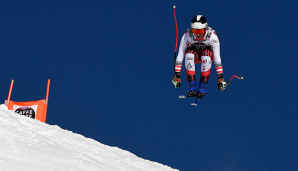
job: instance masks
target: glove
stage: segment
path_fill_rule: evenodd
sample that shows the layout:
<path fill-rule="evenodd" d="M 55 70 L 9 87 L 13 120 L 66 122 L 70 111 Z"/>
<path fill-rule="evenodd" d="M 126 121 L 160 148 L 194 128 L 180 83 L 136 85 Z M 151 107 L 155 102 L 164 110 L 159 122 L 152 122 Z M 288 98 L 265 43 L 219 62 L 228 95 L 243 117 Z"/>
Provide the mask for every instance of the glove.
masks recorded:
<path fill-rule="evenodd" d="M 181 86 L 181 82 L 180 75 L 174 75 L 172 81 L 173 84 L 175 88 L 177 88 Z"/>
<path fill-rule="evenodd" d="M 218 90 L 221 91 L 225 90 L 225 89 L 227 85 L 227 84 L 224 79 L 223 76 L 224 75 L 219 75 L 218 78 Z"/>

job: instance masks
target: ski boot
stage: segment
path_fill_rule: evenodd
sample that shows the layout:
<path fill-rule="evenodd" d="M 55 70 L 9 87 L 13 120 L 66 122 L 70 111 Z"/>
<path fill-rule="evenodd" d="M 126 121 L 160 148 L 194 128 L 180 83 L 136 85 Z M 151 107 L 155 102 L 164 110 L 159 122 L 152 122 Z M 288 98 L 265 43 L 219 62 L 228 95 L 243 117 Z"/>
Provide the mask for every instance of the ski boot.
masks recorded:
<path fill-rule="evenodd" d="M 200 101 L 207 93 L 206 89 L 207 85 L 207 82 L 204 82 L 200 81 L 197 94 L 196 100 L 191 105 L 197 106 Z"/>
<path fill-rule="evenodd" d="M 191 97 L 195 97 L 197 95 L 196 90 L 196 84 L 197 86 L 196 81 L 189 81 L 188 91 L 188 95 L 186 96 Z"/>
<path fill-rule="evenodd" d="M 197 95 L 197 98 L 200 99 L 207 93 L 206 88 L 207 86 L 207 82 L 202 82 L 200 81 Z"/>

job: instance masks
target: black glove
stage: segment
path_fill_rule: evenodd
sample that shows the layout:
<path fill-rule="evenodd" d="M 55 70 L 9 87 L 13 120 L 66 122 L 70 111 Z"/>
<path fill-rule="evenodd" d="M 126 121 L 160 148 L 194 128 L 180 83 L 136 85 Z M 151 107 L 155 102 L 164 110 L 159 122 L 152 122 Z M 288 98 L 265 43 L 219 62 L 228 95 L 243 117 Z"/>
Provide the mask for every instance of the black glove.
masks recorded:
<path fill-rule="evenodd" d="M 176 89 L 177 88 L 181 86 L 181 82 L 180 75 L 174 75 L 172 81 L 172 82 Z"/>
<path fill-rule="evenodd" d="M 223 76 L 224 75 L 218 75 L 218 90 L 221 91 L 225 90 L 225 89 L 227 85 L 227 84 L 224 79 Z"/>

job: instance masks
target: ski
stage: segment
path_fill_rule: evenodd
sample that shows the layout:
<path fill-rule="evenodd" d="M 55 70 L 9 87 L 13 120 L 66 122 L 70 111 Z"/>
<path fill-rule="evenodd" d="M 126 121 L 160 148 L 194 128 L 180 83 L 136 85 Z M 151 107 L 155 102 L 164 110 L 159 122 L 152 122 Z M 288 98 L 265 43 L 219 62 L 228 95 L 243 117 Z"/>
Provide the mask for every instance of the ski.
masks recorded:
<path fill-rule="evenodd" d="M 200 101 L 207 93 L 206 91 L 204 94 L 200 94 L 200 92 L 193 103 L 190 104 L 194 106 L 198 106 L 198 105 Z"/>
<path fill-rule="evenodd" d="M 179 99 L 187 98 L 187 96 L 183 95 L 179 95 Z"/>
<path fill-rule="evenodd" d="M 199 106 L 198 105 L 200 101 L 201 100 L 196 98 L 196 100 L 192 103 L 191 104 L 191 105 L 195 106 Z"/>
<path fill-rule="evenodd" d="M 183 95 L 179 95 L 179 99 L 189 98 L 196 97 L 198 97 L 196 95 L 194 96 Z"/>

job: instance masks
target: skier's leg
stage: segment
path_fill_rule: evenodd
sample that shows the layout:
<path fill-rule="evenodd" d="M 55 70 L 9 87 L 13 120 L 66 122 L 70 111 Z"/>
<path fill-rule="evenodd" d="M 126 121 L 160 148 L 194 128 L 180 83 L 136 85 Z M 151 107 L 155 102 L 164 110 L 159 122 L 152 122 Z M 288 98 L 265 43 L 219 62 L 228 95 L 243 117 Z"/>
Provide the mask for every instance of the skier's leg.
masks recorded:
<path fill-rule="evenodd" d="M 188 96 L 196 96 L 196 85 L 195 70 L 195 58 L 199 57 L 198 56 L 197 52 L 194 50 L 190 48 L 186 50 L 185 58 L 185 62 L 186 74 L 189 85 L 188 88 Z"/>
<path fill-rule="evenodd" d="M 185 56 L 185 62 L 186 74 L 189 85 L 188 88 L 188 96 L 196 96 L 196 86 L 195 69 L 195 65 L 194 61 L 195 55 L 191 53 L 187 53 Z"/>
<path fill-rule="evenodd" d="M 201 67 L 201 71 L 200 82 L 198 88 L 198 90 L 196 100 L 191 104 L 197 106 L 200 101 L 206 94 L 207 93 L 206 89 L 209 79 L 211 67 L 213 59 L 213 54 L 211 50 L 210 49 L 206 49 L 200 53 L 202 63 Z"/>
<path fill-rule="evenodd" d="M 194 81 L 196 80 L 195 75 L 195 65 L 194 61 L 195 55 L 191 53 L 186 53 L 185 58 L 185 64 L 186 72 L 187 80 L 190 81 Z"/>
<path fill-rule="evenodd" d="M 203 93 L 203 95 L 206 91 L 206 87 L 208 83 L 209 79 L 210 73 L 212 62 L 213 54 L 211 50 L 205 50 L 200 54 L 202 55 L 201 58 L 202 63 L 201 68 L 201 73 L 199 86 L 198 91 L 199 93 Z"/>

